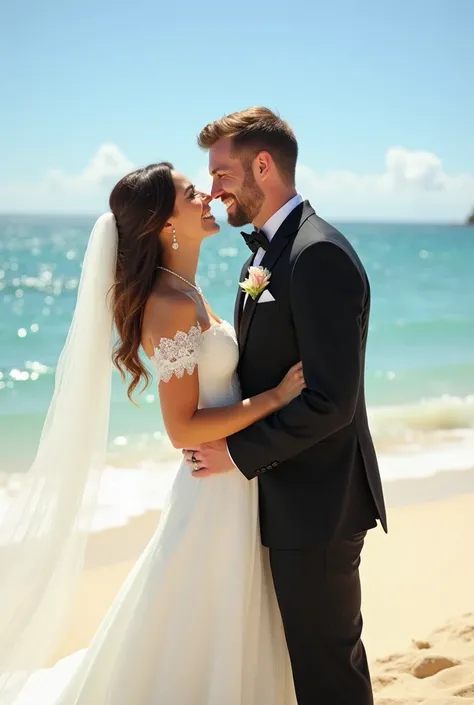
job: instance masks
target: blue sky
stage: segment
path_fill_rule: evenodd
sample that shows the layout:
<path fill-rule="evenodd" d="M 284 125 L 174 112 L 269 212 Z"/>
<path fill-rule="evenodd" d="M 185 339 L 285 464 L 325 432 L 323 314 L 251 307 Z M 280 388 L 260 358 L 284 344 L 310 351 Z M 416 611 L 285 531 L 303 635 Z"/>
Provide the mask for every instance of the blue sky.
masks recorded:
<path fill-rule="evenodd" d="M 300 145 L 299 187 L 322 215 L 340 217 L 433 220 L 462 219 L 474 202 L 474 40 L 474 1 L 470 0 L 346 0 L 280 3 L 257 0 L 224 5 L 158 0 L 82 0 L 78 3 L 65 0 L 27 0 L 3 5 L 0 33 L 0 80 L 2 88 L 2 113 L 0 117 L 0 212 L 104 211 L 110 187 L 129 167 L 167 158 L 204 186 L 207 157 L 196 148 L 196 132 L 209 121 L 228 112 L 261 103 L 275 109 L 294 126 Z"/>

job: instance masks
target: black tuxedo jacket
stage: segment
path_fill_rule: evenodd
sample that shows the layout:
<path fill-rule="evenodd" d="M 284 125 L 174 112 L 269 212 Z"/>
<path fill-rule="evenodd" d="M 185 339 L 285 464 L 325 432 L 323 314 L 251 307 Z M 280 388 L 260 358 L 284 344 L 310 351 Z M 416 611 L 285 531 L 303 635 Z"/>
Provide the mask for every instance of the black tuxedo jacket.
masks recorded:
<path fill-rule="evenodd" d="M 291 366 L 302 359 L 307 388 L 287 406 L 227 439 L 230 453 L 237 467 L 249 480 L 258 477 L 262 544 L 275 548 L 308 548 L 316 544 L 350 536 L 374 527 L 378 518 L 386 531 L 386 513 L 377 461 L 368 425 L 364 392 L 364 373 L 370 302 L 370 287 L 365 271 L 354 249 L 341 233 L 317 216 L 307 201 L 293 210 L 275 234 L 261 264 L 272 272 L 268 288 L 275 302 L 260 302 L 249 298 L 243 308 L 245 293 L 239 292 L 235 308 L 235 323 L 240 351 L 238 371 L 244 398 L 256 395 L 277 385 Z M 241 281 L 246 278 L 253 256 L 243 266 Z"/>

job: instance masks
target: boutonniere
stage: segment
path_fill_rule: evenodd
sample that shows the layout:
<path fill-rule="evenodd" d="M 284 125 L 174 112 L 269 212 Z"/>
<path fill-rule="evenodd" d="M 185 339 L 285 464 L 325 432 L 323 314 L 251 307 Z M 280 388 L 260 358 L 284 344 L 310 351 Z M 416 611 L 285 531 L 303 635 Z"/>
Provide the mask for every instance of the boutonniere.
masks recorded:
<path fill-rule="evenodd" d="M 268 286 L 271 275 L 270 271 L 260 266 L 250 266 L 248 272 L 248 277 L 242 282 L 238 284 L 245 292 L 255 300 L 260 293 Z"/>

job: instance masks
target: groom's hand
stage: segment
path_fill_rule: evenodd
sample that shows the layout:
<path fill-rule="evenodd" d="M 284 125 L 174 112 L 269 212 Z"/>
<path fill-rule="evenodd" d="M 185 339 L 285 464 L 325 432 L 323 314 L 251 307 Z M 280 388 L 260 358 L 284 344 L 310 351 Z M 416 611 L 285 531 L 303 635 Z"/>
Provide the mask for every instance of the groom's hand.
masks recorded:
<path fill-rule="evenodd" d="M 215 474 L 225 473 L 237 469 L 233 463 L 228 452 L 226 440 L 222 439 L 215 441 L 202 444 L 193 449 L 187 449 L 183 450 L 183 454 L 187 463 L 192 471 L 192 475 L 199 478 L 203 478 Z"/>

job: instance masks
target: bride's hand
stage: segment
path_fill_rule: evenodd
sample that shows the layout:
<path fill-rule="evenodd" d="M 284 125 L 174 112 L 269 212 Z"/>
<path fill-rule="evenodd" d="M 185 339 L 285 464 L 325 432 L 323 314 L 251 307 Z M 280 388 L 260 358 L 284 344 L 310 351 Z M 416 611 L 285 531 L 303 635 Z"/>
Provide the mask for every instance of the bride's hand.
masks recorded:
<path fill-rule="evenodd" d="M 301 361 L 291 367 L 281 382 L 274 390 L 277 396 L 279 407 L 283 407 L 299 395 L 306 386 L 303 374 L 302 362 Z"/>

